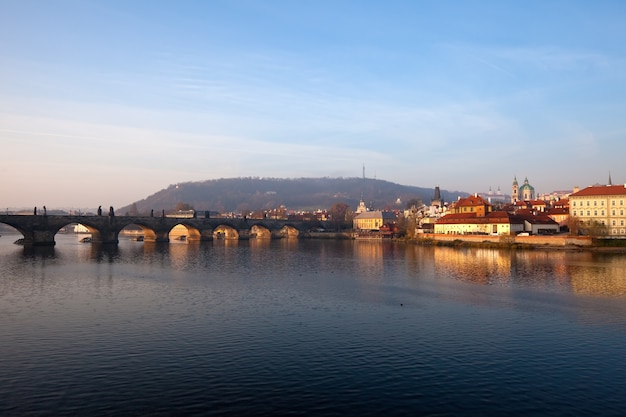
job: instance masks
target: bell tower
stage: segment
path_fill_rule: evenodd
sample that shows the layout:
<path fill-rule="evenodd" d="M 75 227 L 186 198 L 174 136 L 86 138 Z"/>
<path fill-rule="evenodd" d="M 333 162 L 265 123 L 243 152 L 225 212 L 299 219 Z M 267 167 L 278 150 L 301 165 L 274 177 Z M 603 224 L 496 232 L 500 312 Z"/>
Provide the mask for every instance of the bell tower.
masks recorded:
<path fill-rule="evenodd" d="M 511 201 L 511 203 L 516 203 L 519 199 L 519 187 L 518 182 L 516 178 L 516 176 L 514 176 L 514 180 L 512 184 Z"/>

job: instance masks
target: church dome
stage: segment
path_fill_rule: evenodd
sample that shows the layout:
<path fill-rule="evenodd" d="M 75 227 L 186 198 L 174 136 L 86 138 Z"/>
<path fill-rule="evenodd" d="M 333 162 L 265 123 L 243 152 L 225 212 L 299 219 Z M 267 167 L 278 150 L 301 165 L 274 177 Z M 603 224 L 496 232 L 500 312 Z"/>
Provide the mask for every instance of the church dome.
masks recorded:
<path fill-rule="evenodd" d="M 530 191 L 534 191 L 534 187 L 530 185 L 528 179 L 526 178 L 523 185 L 519 188 L 520 192 L 521 192 L 525 190 Z"/>

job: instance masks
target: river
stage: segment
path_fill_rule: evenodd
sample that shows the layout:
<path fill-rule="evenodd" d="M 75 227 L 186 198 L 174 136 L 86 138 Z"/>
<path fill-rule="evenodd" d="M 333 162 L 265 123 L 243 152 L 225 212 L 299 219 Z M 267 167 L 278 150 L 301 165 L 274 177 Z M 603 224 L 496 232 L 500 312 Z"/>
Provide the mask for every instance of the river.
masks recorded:
<path fill-rule="evenodd" d="M 427 247 L 385 242 L 301 240 L 292 239 L 156 244 L 122 240 L 117 248 L 78 243 L 76 235 L 58 235 L 56 248 L 22 248 L 11 243 L 20 236 L 6 234 L 0 238 L 0 416 L 78 415 L 101 416 L 285 415 L 436 416 L 505 415 L 510 416 L 623 415 L 626 404 L 626 255 L 584 252 Z"/>

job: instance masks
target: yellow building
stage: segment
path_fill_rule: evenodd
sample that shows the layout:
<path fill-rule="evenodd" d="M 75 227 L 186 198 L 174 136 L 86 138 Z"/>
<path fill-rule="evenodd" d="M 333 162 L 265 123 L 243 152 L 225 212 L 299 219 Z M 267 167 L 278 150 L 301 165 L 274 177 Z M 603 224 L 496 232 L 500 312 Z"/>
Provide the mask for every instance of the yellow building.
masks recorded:
<path fill-rule="evenodd" d="M 384 211 L 367 211 L 359 214 L 353 218 L 353 228 L 356 230 L 370 230 L 368 231 L 379 230 L 384 224 L 392 224 L 396 222 L 396 217 L 393 213 Z"/>
<path fill-rule="evenodd" d="M 626 237 L 626 184 L 622 185 L 591 186 L 570 195 L 569 200 L 570 206 L 569 208 L 571 217 L 579 219 L 584 224 L 591 225 L 595 223 L 606 226 L 607 232 L 609 237 L 618 237 L 622 238 Z"/>
<path fill-rule="evenodd" d="M 470 213 L 474 214 L 478 217 L 483 217 L 492 211 L 492 205 L 488 201 L 481 197 L 477 193 L 472 195 L 464 198 L 459 198 L 459 200 L 451 204 L 449 208 L 450 213 L 455 214 L 461 214 Z"/>
<path fill-rule="evenodd" d="M 518 233 L 524 231 L 524 220 L 518 216 L 502 211 L 490 212 L 485 216 L 480 216 L 475 213 L 454 213 L 445 215 L 436 221 L 434 228 L 434 233 L 439 234 L 478 234 L 507 235 L 513 233 Z"/>

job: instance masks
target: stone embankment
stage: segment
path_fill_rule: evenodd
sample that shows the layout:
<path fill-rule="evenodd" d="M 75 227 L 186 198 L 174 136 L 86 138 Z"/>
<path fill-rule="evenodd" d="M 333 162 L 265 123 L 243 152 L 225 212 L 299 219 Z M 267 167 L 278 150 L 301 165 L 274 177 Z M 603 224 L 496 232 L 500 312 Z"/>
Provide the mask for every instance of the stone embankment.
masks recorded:
<path fill-rule="evenodd" d="M 508 245 L 515 244 L 534 246 L 576 247 L 589 247 L 593 246 L 593 238 L 586 236 L 552 235 L 550 236 L 502 236 L 480 235 L 466 235 L 444 234 L 425 234 L 419 239 L 425 239 L 440 242 L 465 242 L 473 244 L 487 243 L 496 244 L 504 244 Z"/>
<path fill-rule="evenodd" d="M 498 248 L 541 249 L 564 250 L 585 250 L 597 252 L 605 252 L 626 254 L 626 239 L 603 239 L 584 236 L 571 236 L 567 235 L 545 236 L 499 236 L 477 235 L 457 235 L 425 234 L 413 240 L 416 244 L 464 247 L 462 246 Z"/>

